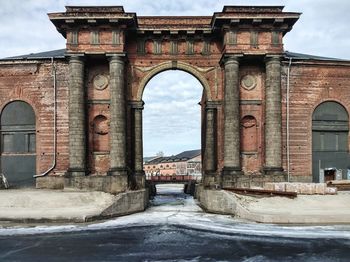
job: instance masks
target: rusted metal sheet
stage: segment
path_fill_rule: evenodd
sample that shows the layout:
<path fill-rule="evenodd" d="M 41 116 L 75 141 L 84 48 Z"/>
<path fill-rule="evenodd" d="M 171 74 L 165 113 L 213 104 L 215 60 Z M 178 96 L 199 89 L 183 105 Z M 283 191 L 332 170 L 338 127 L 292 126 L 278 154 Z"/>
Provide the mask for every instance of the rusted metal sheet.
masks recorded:
<path fill-rule="evenodd" d="M 336 187 L 338 191 L 350 191 L 350 181 L 348 180 L 332 180 L 327 182 L 327 186 L 332 187 Z"/>

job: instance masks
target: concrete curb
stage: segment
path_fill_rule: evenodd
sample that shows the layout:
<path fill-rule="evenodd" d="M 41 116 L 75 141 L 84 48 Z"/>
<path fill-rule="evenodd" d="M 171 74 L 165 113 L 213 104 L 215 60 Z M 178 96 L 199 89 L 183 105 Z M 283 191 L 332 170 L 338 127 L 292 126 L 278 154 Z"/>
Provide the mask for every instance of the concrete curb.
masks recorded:
<path fill-rule="evenodd" d="M 72 213 L 67 212 L 63 215 L 57 215 L 50 213 L 50 208 L 46 209 L 41 208 L 37 210 L 39 215 L 36 217 L 25 217 L 26 209 L 25 207 L 18 207 L 14 206 L 9 208 L 19 212 L 14 215 L 6 216 L 6 212 L 2 213 L 0 211 L 0 224 L 21 223 L 59 223 L 82 223 L 114 217 L 121 216 L 144 211 L 148 204 L 148 192 L 147 188 L 142 190 L 124 192 L 112 197 L 109 205 L 102 208 L 91 211 L 92 210 L 83 210 L 79 212 L 80 206 L 71 206 Z M 57 207 L 56 210 L 60 207 Z"/>
<path fill-rule="evenodd" d="M 264 212 L 255 212 L 250 210 L 242 205 L 238 195 L 222 190 L 208 190 L 200 186 L 197 190 L 196 196 L 199 201 L 202 208 L 208 212 L 220 214 L 231 215 L 243 219 L 260 223 L 283 224 L 350 224 L 350 214 L 346 214 L 341 212 L 335 213 L 333 215 L 316 213 L 302 214 L 294 214 L 292 212 L 276 212 L 272 213 Z"/>
<path fill-rule="evenodd" d="M 113 204 L 102 211 L 99 215 L 86 217 L 86 221 L 89 222 L 95 220 L 104 219 L 114 217 L 127 215 L 143 211 L 147 208 L 148 204 L 148 189 L 142 189 L 144 190 L 131 191 L 119 194 L 116 196 Z"/>

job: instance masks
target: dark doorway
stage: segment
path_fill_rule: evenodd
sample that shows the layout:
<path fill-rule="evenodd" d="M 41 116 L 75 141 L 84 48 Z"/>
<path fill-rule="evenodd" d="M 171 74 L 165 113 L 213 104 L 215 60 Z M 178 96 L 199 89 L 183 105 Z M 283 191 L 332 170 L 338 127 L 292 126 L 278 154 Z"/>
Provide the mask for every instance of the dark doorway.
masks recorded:
<path fill-rule="evenodd" d="M 18 187 L 30 187 L 34 186 L 34 176 L 36 172 L 36 141 L 35 114 L 33 109 L 28 103 L 21 101 L 15 101 L 6 105 L 1 114 L 1 171 L 7 179 L 11 187 L 15 188 Z"/>
<path fill-rule="evenodd" d="M 312 119 L 312 159 L 313 163 L 312 167 L 313 177 L 313 182 L 321 182 L 325 179 L 329 179 L 330 175 L 324 170 L 334 170 L 342 173 L 341 176 L 344 180 L 347 176 L 347 170 L 349 163 L 348 132 L 349 134 L 349 117 L 345 108 L 340 103 L 329 101 L 321 104 L 314 111 Z M 323 177 L 327 173 L 329 177 Z"/>

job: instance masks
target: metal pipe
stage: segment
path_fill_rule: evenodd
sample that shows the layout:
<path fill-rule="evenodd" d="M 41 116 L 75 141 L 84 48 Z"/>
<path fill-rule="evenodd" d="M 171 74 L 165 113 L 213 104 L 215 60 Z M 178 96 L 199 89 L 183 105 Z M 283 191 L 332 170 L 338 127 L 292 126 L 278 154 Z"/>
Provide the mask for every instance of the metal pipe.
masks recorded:
<path fill-rule="evenodd" d="M 43 173 L 36 175 L 34 175 L 34 178 L 41 177 L 45 176 L 55 168 L 57 160 L 56 161 L 57 142 L 57 133 L 56 129 L 57 121 L 57 96 L 56 74 L 56 67 L 54 63 L 54 59 L 52 56 L 51 59 L 52 73 L 54 92 L 54 112 L 53 127 L 54 125 L 53 134 L 53 159 L 52 166 L 47 170 Z"/>
<path fill-rule="evenodd" d="M 287 120 L 286 122 L 287 136 L 286 140 L 287 144 L 287 181 L 290 182 L 290 141 L 289 122 L 289 118 L 290 116 L 289 111 L 290 107 L 289 102 L 290 82 L 290 70 L 292 62 L 292 58 L 289 58 L 289 61 L 287 73 L 287 91 L 286 98 L 287 110 L 286 115 Z"/>

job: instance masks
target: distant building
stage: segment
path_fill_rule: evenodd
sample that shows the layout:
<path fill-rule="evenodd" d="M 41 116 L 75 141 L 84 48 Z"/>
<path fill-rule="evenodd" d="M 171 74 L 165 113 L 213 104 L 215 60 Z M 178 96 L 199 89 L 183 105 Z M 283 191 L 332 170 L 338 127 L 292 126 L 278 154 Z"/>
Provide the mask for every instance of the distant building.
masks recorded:
<path fill-rule="evenodd" d="M 153 157 L 152 159 L 146 158 L 144 160 L 144 170 L 147 177 L 152 176 L 158 176 L 162 175 L 164 176 L 187 175 L 196 175 L 200 176 L 202 168 L 201 157 L 201 150 L 192 150 L 188 151 L 185 151 L 181 153 L 174 156 Z"/>

